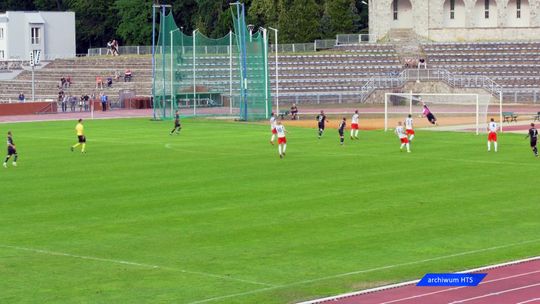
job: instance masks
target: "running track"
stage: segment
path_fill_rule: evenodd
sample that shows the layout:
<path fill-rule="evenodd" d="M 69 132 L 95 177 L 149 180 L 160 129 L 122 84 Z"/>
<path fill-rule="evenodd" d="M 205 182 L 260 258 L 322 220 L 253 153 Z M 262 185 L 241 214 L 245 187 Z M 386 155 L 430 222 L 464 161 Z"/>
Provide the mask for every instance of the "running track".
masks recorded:
<path fill-rule="evenodd" d="M 437 304 L 441 303 L 456 304 L 460 303 L 477 304 L 540 304 L 540 257 L 515 263 L 473 270 L 470 272 L 488 273 L 482 282 L 476 287 L 415 287 L 417 281 L 385 287 L 323 299 L 306 302 L 303 304 L 314 303 L 351 304 L 372 304 L 376 303 L 397 304 Z"/>

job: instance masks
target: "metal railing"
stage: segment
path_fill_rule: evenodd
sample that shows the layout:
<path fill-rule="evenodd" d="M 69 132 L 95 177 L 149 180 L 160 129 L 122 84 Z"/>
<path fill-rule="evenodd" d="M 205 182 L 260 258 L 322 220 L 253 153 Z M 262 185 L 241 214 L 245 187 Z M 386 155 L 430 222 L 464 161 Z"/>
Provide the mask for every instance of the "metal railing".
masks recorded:
<path fill-rule="evenodd" d="M 406 82 L 413 81 L 442 81 L 452 87 L 465 88 L 480 88 L 485 90 L 494 96 L 499 96 L 499 94 L 503 93 L 503 87 L 499 85 L 489 78 L 485 76 L 465 75 L 456 75 L 444 69 L 407 69 L 394 76 L 374 77 L 368 80 L 360 89 L 361 99 L 362 102 L 366 100 L 375 90 L 380 89 L 398 88 L 403 86 Z"/>
<path fill-rule="evenodd" d="M 337 45 L 338 44 L 358 44 L 373 43 L 377 42 L 376 35 L 374 34 L 338 34 L 336 38 Z"/>

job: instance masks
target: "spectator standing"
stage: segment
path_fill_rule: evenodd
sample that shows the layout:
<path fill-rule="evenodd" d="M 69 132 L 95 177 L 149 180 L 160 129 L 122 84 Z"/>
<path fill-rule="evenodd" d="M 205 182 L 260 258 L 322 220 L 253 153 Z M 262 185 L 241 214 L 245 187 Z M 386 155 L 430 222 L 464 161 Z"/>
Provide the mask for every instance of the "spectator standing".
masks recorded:
<path fill-rule="evenodd" d="M 112 40 L 109 40 L 107 43 L 107 54 L 105 55 L 110 55 L 108 54 L 114 55 L 113 53 Z"/>
<path fill-rule="evenodd" d="M 89 110 L 89 102 L 90 98 L 86 93 L 83 97 L 84 106 L 84 110 L 87 111 Z"/>
<path fill-rule="evenodd" d="M 64 94 L 63 96 L 62 103 L 62 112 L 66 112 L 67 110 L 67 106 L 69 101 L 69 97 L 68 96 Z"/>
<path fill-rule="evenodd" d="M 297 120 L 298 118 L 298 109 L 296 105 L 297 104 L 293 104 L 290 109 L 290 113 L 292 121 L 293 120 Z"/>
<path fill-rule="evenodd" d="M 19 102 L 24 102 L 25 100 L 25 96 L 21 91 L 18 97 Z"/>
<path fill-rule="evenodd" d="M 77 97 L 75 96 L 71 96 L 70 94 L 70 110 L 71 112 L 75 112 L 76 108 L 77 101 Z"/>
<path fill-rule="evenodd" d="M 102 111 L 106 111 L 107 107 L 108 97 L 106 94 L 102 93 L 101 96 Z"/>
<path fill-rule="evenodd" d="M 110 88 L 112 87 L 113 81 L 112 77 L 108 77 L 107 80 L 107 87 Z"/>
<path fill-rule="evenodd" d="M 112 52 L 113 56 L 118 56 L 119 54 L 118 47 L 119 49 L 118 41 L 114 39 L 112 41 Z"/>

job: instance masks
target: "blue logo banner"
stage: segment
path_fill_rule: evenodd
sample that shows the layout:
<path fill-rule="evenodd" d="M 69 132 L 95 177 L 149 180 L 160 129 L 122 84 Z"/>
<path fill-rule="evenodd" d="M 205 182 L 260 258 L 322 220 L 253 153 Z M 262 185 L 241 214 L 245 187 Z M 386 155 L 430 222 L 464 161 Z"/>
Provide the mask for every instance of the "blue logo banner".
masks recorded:
<path fill-rule="evenodd" d="M 418 282 L 416 286 L 469 286 L 473 287 L 478 285 L 485 277 L 488 274 L 482 273 L 428 273 Z"/>

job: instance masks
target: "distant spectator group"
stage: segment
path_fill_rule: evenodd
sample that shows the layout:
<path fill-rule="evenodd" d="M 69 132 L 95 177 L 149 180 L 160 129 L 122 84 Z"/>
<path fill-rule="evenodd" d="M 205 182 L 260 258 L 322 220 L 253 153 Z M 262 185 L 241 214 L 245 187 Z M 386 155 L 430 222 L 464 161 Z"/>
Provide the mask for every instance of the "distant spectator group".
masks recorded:
<path fill-rule="evenodd" d="M 119 55 L 119 48 L 118 41 L 114 39 L 111 39 L 107 44 L 107 55 L 112 54 L 110 55 L 117 56 Z"/>

